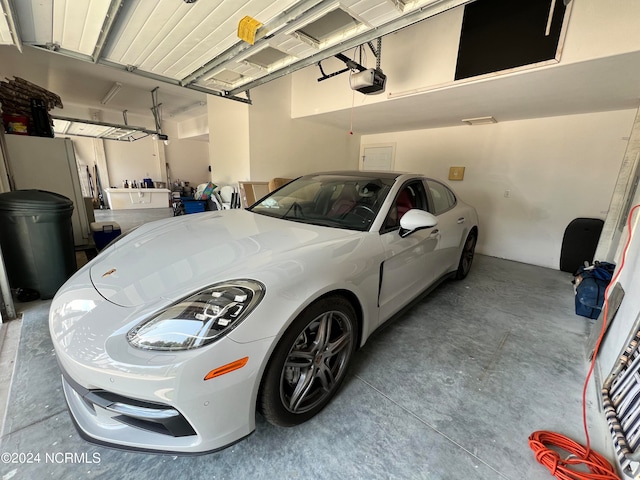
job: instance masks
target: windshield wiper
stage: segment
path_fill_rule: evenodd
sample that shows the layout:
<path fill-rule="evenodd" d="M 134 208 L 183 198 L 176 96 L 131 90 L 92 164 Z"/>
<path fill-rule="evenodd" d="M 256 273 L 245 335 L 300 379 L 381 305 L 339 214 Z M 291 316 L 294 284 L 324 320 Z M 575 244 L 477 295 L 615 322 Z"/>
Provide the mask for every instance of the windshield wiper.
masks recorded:
<path fill-rule="evenodd" d="M 295 214 L 296 211 L 300 211 L 298 212 L 302 213 L 302 208 L 298 203 L 294 201 L 284 214 L 279 218 L 284 219 L 285 219 L 293 208 Z"/>

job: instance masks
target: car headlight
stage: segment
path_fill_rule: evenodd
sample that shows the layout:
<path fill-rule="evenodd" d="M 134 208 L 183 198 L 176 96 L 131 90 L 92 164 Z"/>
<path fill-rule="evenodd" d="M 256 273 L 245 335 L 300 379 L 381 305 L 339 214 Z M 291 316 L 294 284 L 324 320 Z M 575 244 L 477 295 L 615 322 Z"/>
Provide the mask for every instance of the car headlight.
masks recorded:
<path fill-rule="evenodd" d="M 129 344 L 137 348 L 153 350 L 189 350 L 207 345 L 229 332 L 247 317 L 264 296 L 265 288 L 261 283 L 250 280 L 238 280 L 217 284 L 188 297 L 138 325 L 127 333 Z"/>

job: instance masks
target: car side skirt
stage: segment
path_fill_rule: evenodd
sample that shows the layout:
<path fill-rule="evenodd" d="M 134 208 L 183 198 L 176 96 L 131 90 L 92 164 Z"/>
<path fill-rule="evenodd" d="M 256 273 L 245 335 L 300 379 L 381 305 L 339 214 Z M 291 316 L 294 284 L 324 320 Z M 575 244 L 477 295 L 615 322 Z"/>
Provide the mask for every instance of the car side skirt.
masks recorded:
<path fill-rule="evenodd" d="M 372 333 L 369 338 L 375 333 L 379 332 L 398 319 L 403 316 L 433 291 L 442 283 L 447 280 L 451 279 L 455 277 L 456 271 L 450 272 L 443 275 L 434 282 L 390 317 L 382 322 Z"/>

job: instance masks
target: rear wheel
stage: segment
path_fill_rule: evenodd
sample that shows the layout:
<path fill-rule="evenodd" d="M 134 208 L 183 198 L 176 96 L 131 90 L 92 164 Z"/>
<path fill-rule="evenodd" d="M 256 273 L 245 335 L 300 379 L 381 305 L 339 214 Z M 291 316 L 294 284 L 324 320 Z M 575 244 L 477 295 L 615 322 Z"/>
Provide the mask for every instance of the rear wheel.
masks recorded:
<path fill-rule="evenodd" d="M 267 367 L 262 383 L 258 401 L 259 410 L 270 423 L 281 426 L 293 426 L 307 421 L 319 412 L 334 396 L 345 377 L 352 356 L 356 346 L 357 331 L 356 316 L 352 305 L 343 298 L 334 296 L 322 299 L 308 308 L 293 322 L 276 347 Z"/>
<path fill-rule="evenodd" d="M 456 279 L 460 280 L 465 278 L 468 274 L 471 268 L 474 256 L 477 239 L 477 234 L 475 230 L 472 230 L 468 235 L 464 245 L 459 263 L 458 269 L 456 273 Z"/>

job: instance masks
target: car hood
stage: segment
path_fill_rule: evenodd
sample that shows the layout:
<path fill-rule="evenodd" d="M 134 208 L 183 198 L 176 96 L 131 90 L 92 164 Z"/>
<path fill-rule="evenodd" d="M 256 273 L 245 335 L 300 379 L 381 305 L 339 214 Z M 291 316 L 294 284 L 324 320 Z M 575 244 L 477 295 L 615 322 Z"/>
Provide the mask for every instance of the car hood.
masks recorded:
<path fill-rule="evenodd" d="M 305 224 L 257 214 L 244 210 L 227 210 L 169 219 L 144 225 L 100 254 L 92 263 L 90 270 L 91 281 L 102 297 L 115 304 L 127 307 L 139 306 L 163 299 L 174 301 L 219 281 L 246 278 L 261 280 L 286 253 L 287 261 L 309 258 L 310 250 L 345 240 L 354 240 L 361 232 Z"/>

